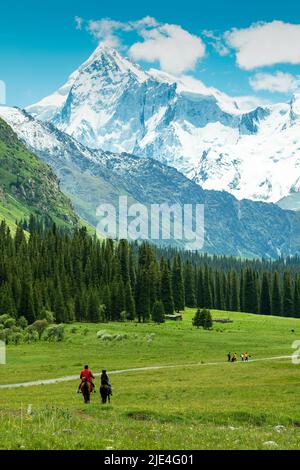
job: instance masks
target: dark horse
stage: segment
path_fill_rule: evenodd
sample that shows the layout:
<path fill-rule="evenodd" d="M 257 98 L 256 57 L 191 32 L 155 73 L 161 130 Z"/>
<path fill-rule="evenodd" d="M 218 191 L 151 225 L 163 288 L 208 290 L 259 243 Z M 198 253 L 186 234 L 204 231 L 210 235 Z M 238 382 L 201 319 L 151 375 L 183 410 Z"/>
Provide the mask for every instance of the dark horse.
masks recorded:
<path fill-rule="evenodd" d="M 92 389 L 92 386 L 90 382 L 86 381 L 84 381 L 81 386 L 81 392 L 84 398 L 84 402 L 87 404 L 90 403 L 90 397 Z"/>
<path fill-rule="evenodd" d="M 111 389 L 108 385 L 101 385 L 100 388 L 100 393 L 102 401 L 103 404 L 107 403 L 107 399 L 109 403 L 110 403 Z"/>

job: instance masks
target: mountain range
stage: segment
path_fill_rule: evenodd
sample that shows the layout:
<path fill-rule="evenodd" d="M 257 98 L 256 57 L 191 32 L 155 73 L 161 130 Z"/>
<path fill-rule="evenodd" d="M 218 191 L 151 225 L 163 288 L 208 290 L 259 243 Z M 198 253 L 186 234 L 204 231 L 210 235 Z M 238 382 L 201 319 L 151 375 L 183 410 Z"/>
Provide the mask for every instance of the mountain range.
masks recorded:
<path fill-rule="evenodd" d="M 298 252 L 300 245 L 300 213 L 283 210 L 275 204 L 245 200 L 239 201 L 232 195 L 223 191 L 205 190 L 173 168 L 153 159 L 124 153 L 120 154 L 91 149 L 81 144 L 77 140 L 56 128 L 53 124 L 35 119 L 26 111 L 16 108 L 0 107 L 0 115 L 14 130 L 30 151 L 34 153 L 52 167 L 59 179 L 64 193 L 70 198 L 77 213 L 92 225 L 97 226 L 96 209 L 100 203 L 111 203 L 117 206 L 120 195 L 126 195 L 130 203 L 138 202 L 146 205 L 156 203 L 205 204 L 205 238 L 204 251 L 209 253 L 251 257 L 260 256 L 269 257 L 288 256 Z M 172 240 L 167 242 L 179 246 L 179 242 Z"/>
<path fill-rule="evenodd" d="M 295 94 L 289 103 L 261 106 L 246 112 L 240 109 L 236 100 L 213 88 L 206 87 L 203 83 L 188 76 L 178 78 L 154 69 L 147 71 L 123 57 L 115 49 L 99 46 L 87 61 L 80 66 L 60 89 L 38 103 L 28 107 L 27 111 L 40 120 L 49 121 L 87 147 L 120 153 L 124 152 L 143 157 L 152 158 L 176 169 L 205 189 L 225 190 L 240 200 L 244 198 L 268 202 L 280 202 L 286 208 L 297 209 L 300 202 L 299 194 L 300 188 L 300 94 Z"/>
<path fill-rule="evenodd" d="M 261 107 L 245 113 L 234 99 L 189 77 L 175 78 L 156 70 L 145 71 L 139 66 L 124 58 L 115 50 L 100 46 L 85 63 L 70 76 L 66 84 L 50 96 L 24 110 L 4 106 L 0 107 L 0 116 L 12 129 L 26 148 L 54 170 L 62 188 L 78 215 L 93 226 L 97 226 L 96 208 L 103 202 L 118 205 L 119 195 L 126 195 L 130 203 L 138 202 L 148 205 L 154 203 L 205 204 L 205 242 L 203 250 L 209 253 L 251 257 L 275 257 L 292 255 L 300 251 L 300 212 L 289 210 L 298 208 L 299 158 L 297 154 L 297 128 L 300 117 L 300 101 L 296 95 L 290 104 Z M 172 245 L 181 246 L 179 241 L 171 240 Z"/>

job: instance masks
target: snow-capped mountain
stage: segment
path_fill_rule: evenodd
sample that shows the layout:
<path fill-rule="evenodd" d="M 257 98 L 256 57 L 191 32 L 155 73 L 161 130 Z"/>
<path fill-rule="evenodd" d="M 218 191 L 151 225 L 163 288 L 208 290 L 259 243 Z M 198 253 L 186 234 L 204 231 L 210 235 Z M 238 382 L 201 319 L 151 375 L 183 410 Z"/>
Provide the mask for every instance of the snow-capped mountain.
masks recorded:
<path fill-rule="evenodd" d="M 256 108 L 246 113 L 240 110 L 237 101 L 213 88 L 209 88 L 197 80 L 186 76 L 179 79 L 157 70 L 146 71 L 122 56 L 115 50 L 99 46 L 89 59 L 70 76 L 66 84 L 52 95 L 27 108 L 28 112 L 42 120 L 51 122 L 86 146 L 113 152 L 126 152 L 141 156 L 153 158 L 173 167 L 206 189 L 226 190 L 239 199 L 245 198 L 270 202 L 276 202 L 289 195 L 300 191 L 300 95 L 295 95 L 290 103 Z"/>
<path fill-rule="evenodd" d="M 60 180 L 62 189 L 70 198 L 78 214 L 96 227 L 99 220 L 96 215 L 96 208 L 103 202 L 117 205 L 119 196 L 127 195 L 129 203 L 138 202 L 145 204 L 158 203 L 205 204 L 205 238 L 204 251 L 211 253 L 250 257 L 257 256 L 272 257 L 292 255 L 300 252 L 300 213 L 283 210 L 275 205 L 247 200 L 239 201 L 233 196 L 223 191 L 204 190 L 175 169 L 153 159 L 126 154 L 119 154 L 90 149 L 77 142 L 74 138 L 57 129 L 53 124 L 39 121 L 23 110 L 0 106 L 0 117 L 9 124 L 28 148 L 53 168 Z M 177 246 L 181 244 L 171 240 L 165 242 Z"/>

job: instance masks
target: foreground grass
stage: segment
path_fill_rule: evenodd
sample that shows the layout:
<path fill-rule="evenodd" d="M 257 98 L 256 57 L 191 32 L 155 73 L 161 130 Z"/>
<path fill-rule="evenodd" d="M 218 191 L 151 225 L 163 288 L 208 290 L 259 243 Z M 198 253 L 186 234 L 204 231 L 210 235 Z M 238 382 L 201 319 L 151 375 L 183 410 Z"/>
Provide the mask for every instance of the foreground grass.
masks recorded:
<path fill-rule="evenodd" d="M 231 317 L 235 322 L 225 325 L 215 324 L 213 331 L 207 332 L 191 328 L 192 311 L 187 311 L 184 322 L 161 325 L 110 324 L 102 325 L 78 325 L 76 333 L 68 332 L 66 340 L 60 344 L 41 343 L 8 348 L 8 365 L 1 366 L 1 384 L 76 374 L 85 361 L 96 371 L 105 366 L 109 370 L 143 366 L 174 364 L 191 364 L 191 366 L 153 371 L 141 371 L 111 376 L 114 389 L 112 404 L 107 406 L 99 405 L 99 394 L 93 395 L 91 405 L 83 405 L 81 396 L 76 394 L 77 382 L 72 382 L 18 389 L 0 390 L 0 448 L 5 449 L 199 449 L 300 449 L 300 369 L 288 360 L 230 364 L 223 362 L 228 351 L 249 351 L 254 358 L 292 354 L 291 343 L 296 339 L 300 324 L 299 320 L 214 312 L 215 317 Z M 98 329 L 110 332 L 127 332 L 128 338 L 122 341 L 103 342 L 95 337 Z M 32 404 L 32 414 L 27 414 L 28 404 Z M 206 364 L 215 361 L 220 363 L 215 365 Z"/>

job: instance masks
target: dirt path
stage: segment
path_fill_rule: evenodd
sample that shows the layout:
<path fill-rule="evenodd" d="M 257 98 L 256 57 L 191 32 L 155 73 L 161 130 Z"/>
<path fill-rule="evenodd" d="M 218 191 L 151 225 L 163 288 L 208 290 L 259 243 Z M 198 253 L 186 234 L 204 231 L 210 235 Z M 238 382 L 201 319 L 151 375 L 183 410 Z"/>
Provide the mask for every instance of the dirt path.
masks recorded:
<path fill-rule="evenodd" d="M 109 375 L 122 374 L 124 373 L 148 371 L 164 369 L 178 369 L 184 367 L 214 366 L 219 365 L 230 364 L 227 362 L 211 362 L 209 363 L 197 363 L 183 364 L 169 365 L 151 366 L 136 368 L 132 368 L 120 370 L 114 370 L 109 372 Z M 79 375 L 74 375 L 72 376 L 67 376 L 59 378 L 40 380 L 28 382 L 19 383 L 11 384 L 0 384 L 0 389 L 9 389 L 34 386 L 54 384 L 56 383 L 79 380 Z M 292 358 L 291 354 L 287 356 L 275 356 L 267 358 L 250 359 L 248 362 L 251 363 L 255 362 L 288 359 Z M 233 365 L 241 364 L 245 364 L 244 362 L 238 361 Z M 96 378 L 101 374 L 95 374 Z"/>

